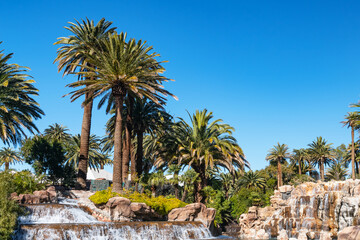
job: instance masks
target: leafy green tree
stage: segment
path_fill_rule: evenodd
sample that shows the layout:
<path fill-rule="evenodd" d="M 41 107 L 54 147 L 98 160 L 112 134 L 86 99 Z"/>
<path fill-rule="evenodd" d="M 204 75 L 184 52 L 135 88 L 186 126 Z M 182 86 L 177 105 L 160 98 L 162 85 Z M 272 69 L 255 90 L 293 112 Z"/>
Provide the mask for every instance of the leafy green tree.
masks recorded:
<path fill-rule="evenodd" d="M 191 199 L 191 203 L 192 202 L 194 190 L 194 187 L 195 183 L 199 181 L 199 174 L 197 173 L 192 169 L 188 169 L 185 173 L 180 176 L 180 181 L 182 182 L 183 186 L 183 191 L 181 201 L 186 202 L 190 202 L 186 199 Z"/>
<path fill-rule="evenodd" d="M 331 148 L 332 143 L 328 144 L 326 140 L 321 137 L 317 137 L 317 139 L 307 146 L 309 146 L 308 152 L 313 164 L 318 165 L 320 170 L 320 176 L 322 181 L 326 180 L 325 179 L 324 172 L 324 166 L 326 165 L 330 165 L 330 163 L 334 161 L 335 157 L 335 156 L 332 146 Z"/>
<path fill-rule="evenodd" d="M 128 95 L 141 98 L 145 97 L 156 103 L 160 103 L 159 99 L 164 100 L 163 96 L 172 95 L 162 87 L 162 82 L 170 80 L 162 75 L 164 69 L 161 65 L 161 63 L 154 59 L 160 55 L 151 52 L 152 48 L 146 46 L 144 42 L 133 39 L 126 41 L 126 33 L 108 35 L 108 39 L 103 39 L 99 41 L 99 48 L 93 48 L 94 54 L 86 54 L 87 61 L 91 66 L 88 71 L 84 71 L 77 73 L 87 77 L 83 80 L 69 84 L 70 87 L 81 87 L 81 89 L 72 92 L 72 100 L 75 100 L 81 96 L 90 92 L 94 94 L 90 97 L 93 99 L 101 95 L 103 96 L 99 104 L 108 102 L 108 110 L 115 104 L 115 110 L 114 145 L 113 190 L 116 192 L 122 192 L 122 159 L 121 150 L 123 145 L 122 141 L 123 131 L 126 125 L 126 119 L 123 118 L 123 110 L 125 97 Z"/>
<path fill-rule="evenodd" d="M 77 21 L 74 23 L 69 22 L 70 26 L 64 28 L 70 31 L 74 35 L 59 38 L 55 45 L 62 45 L 57 52 L 57 56 L 55 60 L 58 64 L 58 71 L 63 71 L 65 75 L 81 72 L 95 71 L 94 67 L 90 68 L 91 65 L 88 61 L 88 55 L 93 55 L 97 53 L 92 48 L 97 45 L 98 41 L 101 39 L 107 38 L 108 34 L 114 32 L 116 28 L 110 28 L 112 22 L 108 22 L 103 18 L 95 25 L 94 21 L 87 19 L 81 23 Z M 93 92 L 90 91 L 85 94 L 85 101 L 83 105 L 84 109 L 81 132 L 81 144 L 79 165 L 78 172 L 78 177 L 77 181 L 80 188 L 86 188 L 86 180 L 90 133 L 91 128 L 92 108 L 93 107 L 92 96 Z M 87 77 L 80 73 L 79 76 L 79 80 L 82 80 Z M 96 77 L 91 76 L 91 80 L 96 80 Z"/>
<path fill-rule="evenodd" d="M 355 180 L 355 148 L 354 133 L 356 128 L 359 128 L 360 118 L 360 116 L 358 112 L 349 112 L 345 117 L 345 121 L 342 121 L 341 123 L 349 128 L 351 128 L 351 136 L 352 140 L 351 145 L 351 155 L 352 173 L 352 179 Z"/>
<path fill-rule="evenodd" d="M 5 147 L 0 150 L 0 166 L 5 165 L 5 171 L 9 170 L 9 165 L 12 164 L 20 162 L 22 162 L 22 159 L 19 153 L 16 151 L 8 147 Z"/>
<path fill-rule="evenodd" d="M 17 144 L 26 136 L 25 131 L 26 130 L 33 134 L 39 131 L 33 121 L 41 118 L 44 113 L 39 107 L 39 104 L 35 101 L 33 97 L 38 95 L 38 89 L 33 86 L 34 80 L 27 74 L 28 68 L 13 64 L 8 63 L 13 54 L 6 55 L 0 50 L 0 105 L 1 103 L 0 112 L 0 138 L 3 142 L 8 144 L 10 143 Z"/>
<path fill-rule="evenodd" d="M 307 152 L 306 149 L 300 148 L 302 149 L 295 149 L 294 148 L 293 153 L 290 159 L 292 163 L 295 167 L 296 164 L 298 167 L 298 174 L 301 175 L 302 173 L 302 169 L 306 164 L 306 162 L 309 162 L 309 157 Z"/>
<path fill-rule="evenodd" d="M 278 165 L 277 166 L 277 179 L 278 185 L 277 183 L 278 189 L 281 185 L 282 187 L 282 171 L 281 164 L 285 163 L 286 161 L 286 159 L 288 159 L 291 157 L 288 146 L 286 144 L 282 144 L 278 143 L 278 144 L 273 147 L 273 148 L 269 150 L 269 152 L 266 157 L 266 160 L 270 161 L 270 163 Z"/>
<path fill-rule="evenodd" d="M 156 197 L 156 191 L 157 187 L 164 185 L 166 181 L 166 179 L 162 171 L 156 171 L 158 172 L 151 173 L 148 181 L 148 185 L 150 186 L 153 198 L 154 197 Z"/>

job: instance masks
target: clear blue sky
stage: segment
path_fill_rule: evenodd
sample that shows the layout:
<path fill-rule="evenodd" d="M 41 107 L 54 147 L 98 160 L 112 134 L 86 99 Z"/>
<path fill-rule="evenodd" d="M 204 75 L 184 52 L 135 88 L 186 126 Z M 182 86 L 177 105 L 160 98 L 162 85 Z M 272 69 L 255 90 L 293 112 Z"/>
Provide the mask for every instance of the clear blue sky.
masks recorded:
<path fill-rule="evenodd" d="M 351 111 L 348 105 L 360 99 L 359 83 L 360 77 L 360 2 L 356 1 L 179 1 L 70 1 L 0 1 L 0 33 L 1 49 L 15 53 L 13 62 L 29 67 L 41 94 L 38 100 L 47 115 L 37 123 L 40 130 L 56 122 L 66 125 L 73 134 L 80 132 L 82 113 L 80 102 L 70 103 L 69 98 L 62 98 L 69 90 L 64 86 L 75 79 L 71 77 L 62 78 L 54 62 L 57 46 L 52 45 L 58 37 L 70 35 L 63 27 L 70 21 L 87 17 L 97 21 L 103 17 L 113 22 L 119 31 L 126 31 L 130 37 L 147 40 L 161 56 L 161 60 L 168 60 L 166 75 L 176 81 L 165 86 L 179 97 L 179 101 L 170 100 L 167 107 L 171 114 L 187 118 L 186 110 L 191 111 L 206 108 L 214 112 L 215 118 L 221 118 L 236 128 L 235 136 L 243 149 L 253 169 L 260 169 L 266 165 L 265 157 L 269 149 L 278 142 L 288 144 L 290 148 L 303 148 L 318 136 L 322 136 L 335 145 L 350 142 L 350 132 L 340 124 L 346 112 Z M 92 129 L 97 135 L 104 135 L 104 124 L 108 118 L 102 110 L 95 110 Z"/>

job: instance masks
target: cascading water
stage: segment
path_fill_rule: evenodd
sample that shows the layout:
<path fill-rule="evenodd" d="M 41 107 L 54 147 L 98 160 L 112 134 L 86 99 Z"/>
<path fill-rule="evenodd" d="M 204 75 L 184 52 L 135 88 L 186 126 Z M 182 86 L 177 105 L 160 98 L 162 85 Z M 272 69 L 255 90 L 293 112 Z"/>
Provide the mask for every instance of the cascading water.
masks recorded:
<path fill-rule="evenodd" d="M 99 240 L 168 240 L 203 239 L 207 239 L 212 238 L 210 231 L 198 222 L 141 222 L 119 223 L 108 223 L 100 222 L 74 204 L 69 205 L 61 204 L 41 204 L 37 205 L 28 205 L 24 206 L 28 209 L 29 214 L 19 218 L 20 225 L 15 235 L 14 239 L 35 240 Z"/>

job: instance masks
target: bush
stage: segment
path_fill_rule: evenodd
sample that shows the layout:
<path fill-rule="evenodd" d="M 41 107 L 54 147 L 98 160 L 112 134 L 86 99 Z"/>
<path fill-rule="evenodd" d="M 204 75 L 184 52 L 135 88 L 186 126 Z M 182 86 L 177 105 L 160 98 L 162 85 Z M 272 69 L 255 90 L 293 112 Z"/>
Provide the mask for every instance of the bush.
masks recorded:
<path fill-rule="evenodd" d="M 2 172 L 0 175 L 0 239 L 5 239 L 3 240 L 11 239 L 13 233 L 16 227 L 18 215 L 22 213 L 21 207 L 14 201 L 10 199 L 10 195 L 14 190 L 16 188 L 15 183 L 13 180 L 13 174 L 6 172 Z"/>
<path fill-rule="evenodd" d="M 32 193 L 39 190 L 45 189 L 46 184 L 47 183 L 43 181 L 44 176 L 35 177 L 30 171 L 24 170 L 24 171 L 13 173 L 15 174 L 10 174 L 8 177 L 8 181 L 12 180 L 13 184 L 13 192 L 15 192 L 19 194 L 25 194 Z"/>
<path fill-rule="evenodd" d="M 150 207 L 160 215 L 167 215 L 172 209 L 186 206 L 187 204 L 175 198 L 169 198 L 162 196 L 154 197 L 136 192 L 132 193 L 133 192 L 125 192 L 122 194 L 114 193 L 110 187 L 106 190 L 98 191 L 93 195 L 89 198 L 94 204 L 98 205 L 102 205 L 107 203 L 109 199 L 116 196 L 128 198 L 132 202 L 144 203 Z"/>

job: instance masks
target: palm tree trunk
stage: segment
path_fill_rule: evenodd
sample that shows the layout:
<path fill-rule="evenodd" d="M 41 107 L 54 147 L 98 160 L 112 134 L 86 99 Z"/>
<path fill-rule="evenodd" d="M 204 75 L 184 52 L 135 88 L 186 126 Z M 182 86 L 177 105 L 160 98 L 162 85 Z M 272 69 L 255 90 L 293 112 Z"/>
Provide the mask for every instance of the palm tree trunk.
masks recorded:
<path fill-rule="evenodd" d="M 184 190 L 181 200 L 183 202 L 185 202 L 187 195 L 187 189 L 184 189 Z"/>
<path fill-rule="evenodd" d="M 320 164 L 320 172 L 321 180 L 324 181 L 325 180 L 324 175 L 324 164 L 323 159 L 321 159 Z"/>
<path fill-rule="evenodd" d="M 351 153 L 352 169 L 352 178 L 354 181 L 356 177 L 355 176 L 355 152 L 354 137 L 354 127 L 351 127 L 351 131 L 352 143 Z"/>
<path fill-rule="evenodd" d="M 299 161 L 299 173 L 300 177 L 302 173 L 301 170 L 301 161 Z"/>
<path fill-rule="evenodd" d="M 279 161 L 277 161 L 278 178 L 278 190 L 281 185 L 282 187 L 282 175 L 281 162 Z"/>
<path fill-rule="evenodd" d="M 129 157 L 128 144 L 127 137 L 128 133 L 128 129 L 126 127 L 125 129 L 125 138 L 123 144 L 122 167 L 122 175 L 123 179 L 122 181 L 124 185 L 127 185 L 129 169 Z"/>
<path fill-rule="evenodd" d="M 122 132 L 123 128 L 122 123 L 123 122 L 122 115 L 123 102 L 124 94 L 122 90 L 123 89 L 113 89 L 113 93 L 115 92 L 114 96 L 116 109 L 116 118 L 115 122 L 114 139 L 114 148 L 113 171 L 113 191 L 118 193 L 122 192 L 122 157 L 121 153 L 122 147 Z"/>
<path fill-rule="evenodd" d="M 202 194 L 201 192 L 203 189 L 207 184 L 205 165 L 203 164 L 202 164 L 198 167 L 200 168 L 194 168 L 195 172 L 197 169 L 197 173 L 199 173 L 200 181 L 195 181 L 194 190 L 194 202 L 197 203 L 204 203 L 206 199 L 205 198 Z"/>
<path fill-rule="evenodd" d="M 143 150 L 143 131 L 140 130 L 136 132 L 137 138 L 137 143 L 136 160 L 136 168 L 137 176 L 140 177 L 142 173 L 143 169 L 142 168 Z"/>
<path fill-rule="evenodd" d="M 151 187 L 152 195 L 152 197 L 156 197 L 156 188 L 153 184 Z"/>
<path fill-rule="evenodd" d="M 355 163 L 356 173 L 357 174 L 359 174 L 359 168 L 357 160 Z"/>
<path fill-rule="evenodd" d="M 5 171 L 8 171 L 9 169 L 9 164 L 10 166 L 9 162 L 5 162 Z"/>
<path fill-rule="evenodd" d="M 86 179 L 88 164 L 89 141 L 90 135 L 91 126 L 92 112 L 93 102 L 91 99 L 84 107 L 84 112 L 83 116 L 81 133 L 80 140 L 80 154 L 78 167 L 77 184 L 77 188 L 82 189 L 86 189 Z M 91 97 L 92 93 L 86 93 L 85 97 L 85 101 L 89 99 Z"/>

